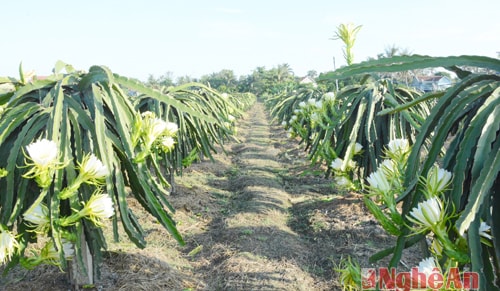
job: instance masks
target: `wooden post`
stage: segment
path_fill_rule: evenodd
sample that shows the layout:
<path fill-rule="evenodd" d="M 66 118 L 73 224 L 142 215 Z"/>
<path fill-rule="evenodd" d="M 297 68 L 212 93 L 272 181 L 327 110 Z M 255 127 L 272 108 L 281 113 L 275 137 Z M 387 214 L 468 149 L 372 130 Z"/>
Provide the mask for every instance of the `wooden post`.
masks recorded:
<path fill-rule="evenodd" d="M 90 286 L 94 284 L 93 271 L 93 259 L 89 249 L 88 244 L 86 240 L 83 230 L 80 238 L 82 245 L 82 255 L 83 265 L 85 266 L 85 270 L 81 268 L 81 266 L 78 262 L 78 260 L 75 256 L 68 265 L 69 269 L 69 278 L 71 283 L 75 290 L 79 290 L 80 287 L 85 286 Z"/>
<path fill-rule="evenodd" d="M 169 167 L 169 176 L 170 182 L 169 180 L 170 186 L 170 193 L 173 194 L 178 194 L 176 193 L 175 180 L 175 172 L 174 167 Z"/>

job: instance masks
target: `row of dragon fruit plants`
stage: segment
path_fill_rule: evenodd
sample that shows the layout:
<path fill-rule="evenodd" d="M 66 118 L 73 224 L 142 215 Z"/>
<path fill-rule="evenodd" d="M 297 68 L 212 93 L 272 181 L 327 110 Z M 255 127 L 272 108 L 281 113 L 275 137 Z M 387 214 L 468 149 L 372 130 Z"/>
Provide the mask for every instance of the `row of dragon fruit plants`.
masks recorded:
<path fill-rule="evenodd" d="M 90 281 L 98 274 L 103 252 L 107 246 L 102 227 L 105 220 L 112 219 L 115 239 L 118 239 L 118 225 L 120 221 L 130 240 L 142 249 L 146 244 L 145 233 L 133 211 L 128 205 L 127 198 L 133 197 L 170 232 L 181 245 L 183 240 L 172 219 L 173 207 L 167 202 L 174 175 L 201 157 L 210 157 L 234 135 L 235 121 L 256 98 L 251 94 L 222 94 L 200 83 L 191 83 L 159 90 L 154 90 L 140 82 L 112 73 L 107 67 L 93 66 L 87 72 L 74 70 L 69 64 L 57 63 L 53 75 L 42 78 L 28 77 L 20 69 L 20 78 L 0 77 L 0 247 L 0 265 L 4 265 L 6 271 L 19 264 L 29 270 L 41 264 L 53 264 L 66 271 L 70 260 L 82 274 L 87 275 Z M 82 253 L 90 249 L 92 264 L 85 264 Z"/>
<path fill-rule="evenodd" d="M 327 168 L 326 173 L 337 187 L 364 193 L 364 203 L 387 233 L 395 238 L 395 245 L 371 256 L 372 262 L 392 254 L 390 267 L 397 267 L 404 249 L 422 241 L 428 245 L 427 257 L 417 268 L 428 275 L 437 270 L 446 278 L 450 269 L 470 270 L 478 275 L 481 290 L 499 290 L 500 226 L 500 150 L 500 75 L 500 60 L 481 56 L 433 57 L 414 55 L 396 57 L 353 64 L 320 76 L 316 87 L 308 85 L 285 89 L 265 101 L 273 117 L 285 127 L 290 137 L 300 141 L 313 164 L 322 164 Z M 390 73 L 443 66 L 457 75 L 458 79 L 453 86 L 443 91 L 423 93 L 383 77 Z M 340 269 L 345 289 L 358 290 L 363 287 L 359 264 L 349 258 Z M 464 68 L 480 68 L 482 73 L 473 73 Z M 462 290 L 459 282 L 453 287 Z"/>

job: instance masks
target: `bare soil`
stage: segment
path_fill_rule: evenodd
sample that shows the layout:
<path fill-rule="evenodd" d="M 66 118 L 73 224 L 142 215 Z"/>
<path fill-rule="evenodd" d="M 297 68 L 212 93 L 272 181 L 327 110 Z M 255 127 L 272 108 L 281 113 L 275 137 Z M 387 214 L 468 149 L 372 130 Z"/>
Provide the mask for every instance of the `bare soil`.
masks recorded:
<path fill-rule="evenodd" d="M 187 168 L 182 177 L 176 177 L 176 189 L 169 200 L 177 210 L 174 216 L 186 242 L 186 246 L 179 246 L 162 227 L 133 200 L 128 200 L 147 232 L 148 248 L 138 249 L 122 234 L 119 242 L 112 243 L 111 226 L 108 226 L 109 244 L 101 270 L 101 277 L 94 286 L 87 286 L 89 290 L 342 290 L 337 274 L 334 270 L 342 258 L 349 256 L 356 259 L 363 267 L 387 266 L 389 257 L 374 264 L 367 261 L 370 255 L 394 245 L 395 239 L 384 232 L 364 206 L 361 194 L 336 190 L 331 179 L 323 178 L 321 166 L 311 166 L 297 141 L 288 139 L 282 127 L 272 124 L 261 103 L 256 103 L 238 124 L 238 142 L 229 142 L 225 147 L 227 153 L 216 154 L 213 161 L 202 161 Z M 0 277 L 0 290 L 71 290 L 66 274 L 54 267 L 45 266 L 29 271 L 17 268 L 4 277 Z M 406 252 L 401 263 L 403 269 L 417 265 L 421 258 L 419 250 L 414 248 Z"/>

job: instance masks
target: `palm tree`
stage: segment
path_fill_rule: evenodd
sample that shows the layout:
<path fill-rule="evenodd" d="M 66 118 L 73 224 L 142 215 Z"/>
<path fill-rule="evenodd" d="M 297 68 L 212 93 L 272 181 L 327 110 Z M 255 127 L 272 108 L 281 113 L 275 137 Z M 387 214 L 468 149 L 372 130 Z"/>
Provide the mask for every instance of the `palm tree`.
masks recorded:
<path fill-rule="evenodd" d="M 383 53 L 378 54 L 377 57 L 378 59 L 395 57 L 396 56 L 408 56 L 412 54 L 410 50 L 406 48 L 402 48 L 397 46 L 395 44 L 386 47 Z M 416 75 L 420 73 L 413 71 L 414 72 L 406 71 L 401 71 L 399 72 L 395 72 L 387 73 L 386 77 L 388 77 L 392 80 L 406 85 L 407 86 L 409 85 L 412 75 Z"/>
<path fill-rule="evenodd" d="M 318 72 L 315 70 L 309 70 L 306 75 L 307 76 L 313 78 L 313 79 L 317 77 L 318 76 Z"/>
<path fill-rule="evenodd" d="M 379 58 L 377 59 L 384 58 L 388 58 L 396 56 L 402 56 L 409 55 L 412 53 L 406 48 L 402 48 L 398 47 L 394 44 L 390 46 L 388 46 L 386 47 L 383 53 L 382 53 L 377 56 Z"/>
<path fill-rule="evenodd" d="M 291 69 L 289 64 L 286 63 L 278 65 L 276 68 L 273 68 L 272 73 L 274 73 L 274 76 L 277 82 L 280 83 L 281 83 L 290 77 L 293 76 L 293 70 Z"/>

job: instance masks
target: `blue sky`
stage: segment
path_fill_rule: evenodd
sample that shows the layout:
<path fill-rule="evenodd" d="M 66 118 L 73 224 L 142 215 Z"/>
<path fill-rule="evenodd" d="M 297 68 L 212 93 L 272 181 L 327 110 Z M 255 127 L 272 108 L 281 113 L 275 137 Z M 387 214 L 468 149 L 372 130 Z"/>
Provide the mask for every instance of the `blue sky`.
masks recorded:
<path fill-rule="evenodd" d="M 219 1 L 193 0 L 189 1 L 147 0 L 136 1 L 120 0 L 88 0 L 84 1 L 58 0 L 20 0 L 3 2 L 0 23 L 1 46 L 0 53 L 0 76 L 18 77 L 18 68 L 21 61 L 25 70 L 35 70 L 38 75 L 48 75 L 58 59 L 86 71 L 91 65 L 104 65 L 120 75 L 146 80 L 149 75 L 159 76 L 171 71 L 173 78 L 186 75 L 196 77 L 226 69 L 233 70 L 237 76 L 249 74 L 257 67 L 262 66 L 268 69 L 284 63 L 288 63 L 296 75 L 301 76 L 312 70 L 323 72 L 333 69 L 333 57 L 338 67 L 346 64 L 342 55 L 342 42 L 331 40 L 339 24 L 351 22 L 362 26 L 354 49 L 355 61 L 359 62 L 383 52 L 388 47 L 394 45 L 415 53 L 437 56 L 472 54 L 495 57 L 500 49 L 500 0 L 424 0 L 414 1 L 394 0 L 360 1 L 352 0 L 334 1 L 319 0 L 303 1 L 287 0 Z"/>

